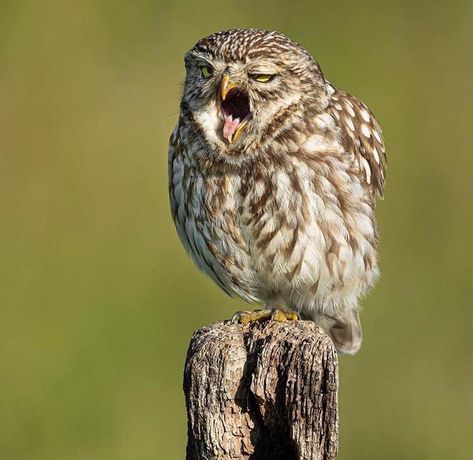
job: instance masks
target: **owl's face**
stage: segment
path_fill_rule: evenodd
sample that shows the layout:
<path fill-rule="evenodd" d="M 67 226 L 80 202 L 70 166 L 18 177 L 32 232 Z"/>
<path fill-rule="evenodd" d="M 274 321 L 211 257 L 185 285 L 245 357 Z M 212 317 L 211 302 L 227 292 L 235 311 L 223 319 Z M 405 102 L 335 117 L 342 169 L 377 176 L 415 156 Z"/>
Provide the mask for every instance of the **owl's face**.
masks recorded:
<path fill-rule="evenodd" d="M 324 80 L 319 67 L 315 61 L 305 49 L 278 33 L 249 29 L 240 29 L 217 33 L 201 40 L 186 54 L 185 61 L 187 71 L 182 106 L 191 112 L 194 120 L 199 126 L 201 132 L 212 151 L 225 156 L 237 156 L 259 147 L 263 138 L 267 139 L 276 128 L 273 124 L 283 122 L 286 110 L 303 102 L 310 102 L 311 107 L 323 104 L 325 93 Z"/>

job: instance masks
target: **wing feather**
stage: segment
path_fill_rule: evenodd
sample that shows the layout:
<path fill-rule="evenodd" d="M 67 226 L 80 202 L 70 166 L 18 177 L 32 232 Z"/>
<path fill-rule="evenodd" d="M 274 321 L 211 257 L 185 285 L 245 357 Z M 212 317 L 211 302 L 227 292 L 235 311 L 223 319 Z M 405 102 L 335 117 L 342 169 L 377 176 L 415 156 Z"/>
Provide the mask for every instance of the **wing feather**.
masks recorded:
<path fill-rule="evenodd" d="M 342 132 L 344 145 L 347 151 L 358 164 L 360 170 L 364 175 L 366 181 L 379 196 L 383 198 L 387 161 L 386 152 L 383 140 L 381 128 L 374 115 L 365 104 L 355 97 L 328 84 L 328 92 L 330 97 L 328 110 L 337 122 Z"/>

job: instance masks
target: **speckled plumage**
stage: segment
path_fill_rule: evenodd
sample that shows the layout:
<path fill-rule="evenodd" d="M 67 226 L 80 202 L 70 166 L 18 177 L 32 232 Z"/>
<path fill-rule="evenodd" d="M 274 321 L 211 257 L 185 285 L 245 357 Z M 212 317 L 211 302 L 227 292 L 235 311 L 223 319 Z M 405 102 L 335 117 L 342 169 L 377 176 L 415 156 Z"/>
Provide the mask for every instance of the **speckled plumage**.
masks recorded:
<path fill-rule="evenodd" d="M 169 171 L 171 211 L 182 243 L 197 265 L 229 294 L 276 308 L 297 310 L 303 317 L 312 319 L 328 331 L 340 352 L 355 353 L 361 344 L 361 330 L 358 317 L 358 297 L 372 286 L 379 274 L 376 252 L 377 234 L 374 211 L 376 195 L 383 195 L 386 158 L 379 125 L 367 107 L 355 97 L 336 89 L 326 81 L 317 63 L 305 49 L 279 33 L 247 29 L 220 32 L 201 40 L 186 55 L 186 77 L 179 121 L 171 137 L 169 151 Z M 243 131 L 228 138 L 222 135 L 223 125 L 230 133 L 235 119 L 239 120 Z M 222 87 L 225 74 L 235 87 L 224 102 L 225 92 Z M 262 74 L 272 76 L 266 83 L 256 80 Z M 211 69 L 211 76 L 203 77 L 202 66 Z"/>

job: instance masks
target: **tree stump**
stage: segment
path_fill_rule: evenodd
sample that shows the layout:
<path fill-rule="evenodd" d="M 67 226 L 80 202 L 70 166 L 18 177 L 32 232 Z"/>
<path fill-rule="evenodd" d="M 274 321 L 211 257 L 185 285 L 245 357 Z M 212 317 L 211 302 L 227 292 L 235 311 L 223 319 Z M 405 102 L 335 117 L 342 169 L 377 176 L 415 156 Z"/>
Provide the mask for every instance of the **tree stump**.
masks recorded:
<path fill-rule="evenodd" d="M 190 344 L 185 365 L 184 384 L 188 421 L 187 460 L 233 459 L 272 460 L 325 460 L 336 458 L 338 446 L 338 369 L 337 356 L 333 343 L 323 330 L 310 321 L 294 321 L 286 322 L 267 321 L 242 325 L 221 322 L 195 331 Z"/>

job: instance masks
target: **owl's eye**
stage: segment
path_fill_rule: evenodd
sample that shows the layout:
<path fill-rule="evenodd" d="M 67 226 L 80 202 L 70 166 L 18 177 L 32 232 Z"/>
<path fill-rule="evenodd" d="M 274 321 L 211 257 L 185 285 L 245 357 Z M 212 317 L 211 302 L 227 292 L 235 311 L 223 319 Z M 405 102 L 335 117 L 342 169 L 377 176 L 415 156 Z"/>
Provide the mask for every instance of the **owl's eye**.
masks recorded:
<path fill-rule="evenodd" d="M 264 83 L 271 81 L 275 76 L 274 74 L 250 74 L 250 77 L 254 80 L 259 82 Z"/>
<path fill-rule="evenodd" d="M 209 78 L 212 75 L 213 71 L 212 67 L 208 66 L 202 66 L 201 69 L 202 76 L 205 78 Z"/>

